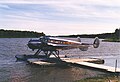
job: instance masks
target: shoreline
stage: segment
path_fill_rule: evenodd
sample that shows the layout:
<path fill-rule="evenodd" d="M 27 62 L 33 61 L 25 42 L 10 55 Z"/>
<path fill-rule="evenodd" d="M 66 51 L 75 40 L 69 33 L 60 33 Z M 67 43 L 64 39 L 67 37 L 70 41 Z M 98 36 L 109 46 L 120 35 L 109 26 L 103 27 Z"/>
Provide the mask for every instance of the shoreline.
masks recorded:
<path fill-rule="evenodd" d="M 120 42 L 120 39 L 116 40 L 110 39 L 105 39 L 101 41 L 106 42 Z"/>
<path fill-rule="evenodd" d="M 99 76 L 91 77 L 79 80 L 73 82 L 119 82 L 120 80 L 120 75 L 117 76 L 113 75 L 102 75 L 104 76 Z"/>

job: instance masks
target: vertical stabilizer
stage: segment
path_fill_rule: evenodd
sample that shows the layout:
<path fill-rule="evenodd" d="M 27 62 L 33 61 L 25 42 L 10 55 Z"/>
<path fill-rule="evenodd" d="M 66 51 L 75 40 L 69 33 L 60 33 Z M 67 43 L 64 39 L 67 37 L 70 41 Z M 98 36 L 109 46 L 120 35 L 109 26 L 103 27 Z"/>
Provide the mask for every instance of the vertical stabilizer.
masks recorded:
<path fill-rule="evenodd" d="M 100 41 L 98 37 L 96 37 L 94 41 L 93 46 L 94 48 L 98 48 L 100 43 Z"/>
<path fill-rule="evenodd" d="M 80 42 L 81 42 L 81 41 L 80 37 L 77 37 L 77 41 Z"/>

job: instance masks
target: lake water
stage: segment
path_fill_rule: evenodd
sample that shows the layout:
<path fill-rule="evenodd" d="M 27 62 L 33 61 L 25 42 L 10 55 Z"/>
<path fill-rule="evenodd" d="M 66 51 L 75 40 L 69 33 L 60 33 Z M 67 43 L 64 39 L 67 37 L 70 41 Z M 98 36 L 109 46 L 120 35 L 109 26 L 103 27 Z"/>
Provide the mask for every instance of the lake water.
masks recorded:
<path fill-rule="evenodd" d="M 27 38 L 0 38 L 0 82 L 73 82 L 73 81 L 81 79 L 86 77 L 90 77 L 102 74 L 104 74 L 100 72 L 87 69 L 80 68 L 76 67 L 46 67 L 32 66 L 28 64 L 25 62 L 16 62 L 16 60 L 15 55 L 32 54 L 36 53 L 32 51 L 26 46 L 27 42 L 31 39 Z M 110 42 L 101 42 L 100 47 L 96 49 L 92 47 L 87 51 L 81 51 L 78 49 L 74 49 L 62 51 L 61 50 L 60 55 L 66 55 L 70 57 L 91 58 L 100 58 L 105 60 L 105 65 L 112 66 L 113 66 L 114 68 L 116 59 L 117 59 L 119 69 L 120 67 L 120 43 Z M 94 39 L 80 39 L 83 41 L 87 42 L 89 41 L 90 43 L 93 42 Z"/>

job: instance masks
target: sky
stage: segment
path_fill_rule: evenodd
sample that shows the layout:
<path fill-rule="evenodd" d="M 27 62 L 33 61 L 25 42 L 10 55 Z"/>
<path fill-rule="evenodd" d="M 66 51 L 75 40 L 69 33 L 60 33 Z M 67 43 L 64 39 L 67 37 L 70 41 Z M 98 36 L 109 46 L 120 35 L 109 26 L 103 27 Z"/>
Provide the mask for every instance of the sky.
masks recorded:
<path fill-rule="evenodd" d="M 47 35 L 63 35 L 82 34 L 95 34 L 106 33 L 115 32 L 113 31 L 117 28 L 120 28 L 120 0 L 0 0 L 0 29 L 10 30 L 14 30 L 29 31 L 43 32 Z"/>

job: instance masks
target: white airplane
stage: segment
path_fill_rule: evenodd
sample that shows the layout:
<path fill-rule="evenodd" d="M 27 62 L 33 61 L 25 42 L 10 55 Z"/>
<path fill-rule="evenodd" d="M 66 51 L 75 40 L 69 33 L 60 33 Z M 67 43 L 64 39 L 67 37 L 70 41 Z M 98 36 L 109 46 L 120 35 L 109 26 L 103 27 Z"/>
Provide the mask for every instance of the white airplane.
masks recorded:
<path fill-rule="evenodd" d="M 92 44 L 86 43 L 82 43 L 80 39 L 80 37 L 78 37 L 78 41 L 76 41 L 64 39 L 52 37 L 43 36 L 38 39 L 30 40 L 27 45 L 28 45 L 28 47 L 34 51 L 36 48 L 37 50 L 37 52 L 33 55 L 39 55 L 40 52 L 43 51 L 47 58 L 51 57 L 49 56 L 53 54 L 56 58 L 60 58 L 59 55 L 59 50 L 64 50 L 69 49 L 78 48 L 82 51 L 87 51 L 89 46 L 93 45 L 94 48 L 98 48 L 100 43 L 99 39 L 97 36 Z"/>

